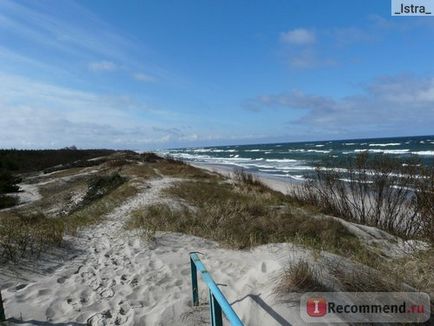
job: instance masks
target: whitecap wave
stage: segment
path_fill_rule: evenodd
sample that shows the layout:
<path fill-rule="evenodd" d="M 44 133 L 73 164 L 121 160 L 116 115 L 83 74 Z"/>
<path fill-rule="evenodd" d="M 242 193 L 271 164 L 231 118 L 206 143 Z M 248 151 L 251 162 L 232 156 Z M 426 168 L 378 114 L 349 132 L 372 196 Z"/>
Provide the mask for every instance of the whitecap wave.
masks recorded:
<path fill-rule="evenodd" d="M 434 156 L 434 151 L 418 151 L 414 152 L 411 152 L 412 154 L 424 156 Z"/>
<path fill-rule="evenodd" d="M 273 162 L 282 163 L 286 163 L 297 162 L 297 160 L 291 159 L 266 159 L 267 162 Z"/>
<path fill-rule="evenodd" d="M 394 146 L 398 146 L 402 144 L 400 143 L 391 143 L 377 144 L 373 143 L 375 144 L 369 144 L 370 147 L 383 147 Z"/>

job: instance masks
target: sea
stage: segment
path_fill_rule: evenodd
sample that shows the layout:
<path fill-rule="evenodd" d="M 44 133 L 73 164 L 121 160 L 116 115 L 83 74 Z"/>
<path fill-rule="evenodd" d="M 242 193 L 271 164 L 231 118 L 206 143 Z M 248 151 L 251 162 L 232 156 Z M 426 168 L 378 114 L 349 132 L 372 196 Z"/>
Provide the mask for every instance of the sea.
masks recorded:
<path fill-rule="evenodd" d="M 168 155 L 189 162 L 197 164 L 221 165 L 221 166 L 242 168 L 251 173 L 262 174 L 295 181 L 307 180 L 318 166 L 341 167 L 352 157 L 364 151 L 374 155 L 385 154 L 405 160 L 417 158 L 423 164 L 434 165 L 434 136 L 418 136 L 411 137 L 377 138 L 322 141 L 296 142 L 246 145 L 218 146 L 189 148 L 178 148 L 160 151 L 161 155 Z"/>

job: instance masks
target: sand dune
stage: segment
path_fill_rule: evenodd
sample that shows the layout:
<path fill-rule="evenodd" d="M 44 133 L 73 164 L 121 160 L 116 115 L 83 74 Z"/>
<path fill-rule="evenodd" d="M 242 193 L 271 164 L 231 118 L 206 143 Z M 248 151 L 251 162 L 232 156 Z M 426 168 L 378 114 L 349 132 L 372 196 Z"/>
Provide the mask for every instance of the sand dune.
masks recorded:
<path fill-rule="evenodd" d="M 28 282 L 13 284 L 3 291 L 7 318 L 13 318 L 19 324 L 34 325 L 209 325 L 209 314 L 207 304 L 208 293 L 203 283 L 199 284 L 201 306 L 192 308 L 191 303 L 191 294 L 189 251 L 199 251 L 206 266 L 241 318 L 247 325 L 286 325 L 299 323 L 298 308 L 278 302 L 273 293 L 282 268 L 291 260 L 306 255 L 305 251 L 288 244 L 277 244 L 261 246 L 249 251 L 235 251 L 223 248 L 214 242 L 187 235 L 172 233 L 158 233 L 154 241 L 146 242 L 133 232 L 124 230 L 124 223 L 132 210 L 154 203 L 170 200 L 161 196 L 160 191 L 175 180 L 170 178 L 154 179 L 144 186 L 141 192 L 108 215 L 104 222 L 83 232 L 74 240 L 83 253 L 51 274 Z"/>

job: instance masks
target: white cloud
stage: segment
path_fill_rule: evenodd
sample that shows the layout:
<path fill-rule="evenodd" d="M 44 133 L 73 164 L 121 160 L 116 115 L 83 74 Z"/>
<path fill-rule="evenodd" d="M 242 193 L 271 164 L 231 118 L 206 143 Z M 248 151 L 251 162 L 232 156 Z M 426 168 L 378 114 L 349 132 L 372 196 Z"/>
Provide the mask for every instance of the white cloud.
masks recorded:
<path fill-rule="evenodd" d="M 104 61 L 93 62 L 88 65 L 88 66 L 90 70 L 95 72 L 102 71 L 113 71 L 117 69 L 118 68 L 116 64 L 110 61 L 102 60 Z"/>
<path fill-rule="evenodd" d="M 2 44 L 0 55 L 8 55 L 8 62 L 26 59 L 26 64 L 28 67 L 37 68 L 49 62 L 47 70 L 59 69 L 68 72 L 72 75 L 78 75 L 76 62 L 87 63 L 84 67 L 91 71 L 109 71 L 120 70 L 129 75 L 136 71 L 146 71 L 155 76 L 171 76 L 168 72 L 156 63 L 143 66 L 144 59 L 148 62 L 157 62 L 148 47 L 127 35 L 119 32 L 116 28 L 106 23 L 90 11 L 73 1 L 61 2 L 55 1 L 33 2 L 22 2 L 3 0 L 0 3 L 0 33 L 15 41 Z M 27 44 L 26 50 L 15 46 L 15 44 Z M 25 58 L 29 56 L 28 48 L 32 48 L 31 61 Z M 11 54 L 17 55 L 18 59 L 11 56 Z"/>
<path fill-rule="evenodd" d="M 133 76 L 133 78 L 139 81 L 146 82 L 155 82 L 156 80 L 156 78 L 150 75 L 142 73 L 134 73 Z"/>
<path fill-rule="evenodd" d="M 62 147 L 73 144 L 82 147 L 139 148 L 176 141 L 197 139 L 194 131 L 186 131 L 182 129 L 175 129 L 170 125 L 177 125 L 165 119 L 168 113 L 148 108 L 142 101 L 126 96 L 115 96 L 79 90 L 45 83 L 15 75 L 0 74 L 0 117 L 0 147 L 25 147 L 29 148 L 54 147 Z"/>
<path fill-rule="evenodd" d="M 284 33 L 281 33 L 280 38 L 281 42 L 288 44 L 302 45 L 306 45 L 313 44 L 316 42 L 316 37 L 315 33 L 311 30 L 310 30 L 303 28 L 298 28 L 291 30 Z"/>
<path fill-rule="evenodd" d="M 307 131 L 311 129 L 316 129 L 331 133 L 343 131 L 358 131 L 367 133 L 393 131 L 397 134 L 402 133 L 414 134 L 415 130 L 419 133 L 432 133 L 432 123 L 434 119 L 434 78 L 429 78 L 406 76 L 390 76 L 376 79 L 363 86 L 359 94 L 339 98 L 309 94 L 299 91 L 294 91 L 278 94 L 264 95 L 248 100 L 245 105 L 249 110 L 258 111 L 271 108 L 283 108 L 291 110 L 300 110 L 305 112 L 303 117 L 291 122 L 291 126 L 300 127 Z"/>

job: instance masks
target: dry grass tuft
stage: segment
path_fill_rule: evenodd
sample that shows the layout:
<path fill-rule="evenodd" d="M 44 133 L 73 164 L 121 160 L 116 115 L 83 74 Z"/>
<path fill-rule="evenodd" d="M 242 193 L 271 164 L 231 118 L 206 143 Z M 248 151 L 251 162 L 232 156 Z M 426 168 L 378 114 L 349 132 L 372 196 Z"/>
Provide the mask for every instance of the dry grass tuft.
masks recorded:
<path fill-rule="evenodd" d="M 312 268 L 306 261 L 301 260 L 296 263 L 289 266 L 286 270 L 277 289 L 278 292 L 286 293 L 295 292 L 325 292 L 329 290 L 321 281 L 321 278 L 317 271 Z"/>
<path fill-rule="evenodd" d="M 105 215 L 112 211 L 126 200 L 136 194 L 138 190 L 131 182 L 126 182 L 110 192 L 80 208 L 81 209 L 75 211 L 71 214 L 62 218 L 65 224 L 66 232 L 70 234 L 75 235 L 80 229 L 100 222 Z"/>
<path fill-rule="evenodd" d="M 234 179 L 237 183 L 237 186 L 241 188 L 241 189 L 245 191 L 266 192 L 273 192 L 271 189 L 262 182 L 254 175 L 250 173 L 247 173 L 244 169 L 240 168 L 234 170 Z"/>
<path fill-rule="evenodd" d="M 350 292 L 398 292 L 403 290 L 403 280 L 395 274 L 385 274 L 375 269 L 363 265 L 346 267 L 340 265 L 330 266 L 329 269 L 339 284 L 339 290 Z"/>
<path fill-rule="evenodd" d="M 174 176 L 184 178 L 192 178 L 203 179 L 210 178 L 211 174 L 201 169 L 196 168 L 181 161 L 170 159 L 166 159 L 158 163 L 157 167 L 161 174 L 168 176 Z"/>
<path fill-rule="evenodd" d="M 395 275 L 411 286 L 421 291 L 428 293 L 434 302 L 434 247 L 426 251 L 421 251 L 411 255 L 388 262 L 379 268 L 381 269 L 385 275 Z"/>
<path fill-rule="evenodd" d="M 28 213 L 26 215 L 15 213 L 3 213 L 0 217 L 0 258 L 4 261 L 15 261 L 29 255 L 39 257 L 42 252 L 47 248 L 51 246 L 58 246 L 63 242 L 64 228 L 64 222 L 58 219 L 50 219 L 38 212 L 36 213 Z"/>

